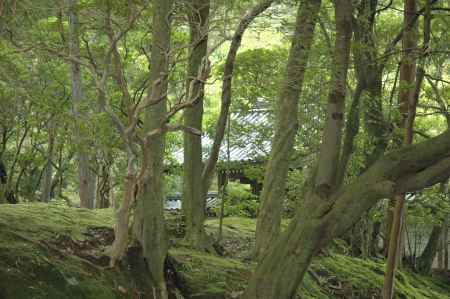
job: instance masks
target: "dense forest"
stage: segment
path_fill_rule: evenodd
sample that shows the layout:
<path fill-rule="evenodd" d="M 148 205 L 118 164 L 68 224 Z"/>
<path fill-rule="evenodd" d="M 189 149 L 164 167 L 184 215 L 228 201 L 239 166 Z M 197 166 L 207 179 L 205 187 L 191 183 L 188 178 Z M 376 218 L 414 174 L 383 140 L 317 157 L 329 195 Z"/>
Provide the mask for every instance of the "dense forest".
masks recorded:
<path fill-rule="evenodd" d="M 57 298 L 198 298 L 286 299 L 297 298 L 450 298 L 449 239 L 450 211 L 450 2 L 445 0 L 9 0 L 0 0 L 0 299 Z"/>

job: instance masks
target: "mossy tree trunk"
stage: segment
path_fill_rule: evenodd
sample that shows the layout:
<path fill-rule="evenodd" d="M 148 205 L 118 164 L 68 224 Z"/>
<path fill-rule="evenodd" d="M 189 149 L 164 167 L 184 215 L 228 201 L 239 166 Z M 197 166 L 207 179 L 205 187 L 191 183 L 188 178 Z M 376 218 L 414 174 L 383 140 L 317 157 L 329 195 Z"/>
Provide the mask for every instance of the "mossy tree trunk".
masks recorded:
<path fill-rule="evenodd" d="M 186 222 L 186 234 L 185 239 L 191 246 L 200 250 L 204 250 L 209 248 L 208 239 L 204 227 L 206 198 L 204 193 L 208 190 L 203 190 L 202 171 L 203 171 L 202 154 L 202 145 L 201 136 L 184 132 L 184 157 L 183 180 L 183 198 L 182 207 Z M 184 125 L 202 131 L 202 126 L 203 110 L 204 82 L 197 80 L 198 74 L 203 68 L 203 64 L 207 63 L 209 19 L 210 0 L 191 0 L 188 9 L 188 15 L 190 31 L 190 50 L 188 67 L 187 72 L 187 92 L 188 100 L 194 103 L 193 107 L 189 107 L 184 110 Z"/>
<path fill-rule="evenodd" d="M 332 221 L 324 217 L 330 208 L 332 192 L 335 187 L 341 140 L 347 80 L 347 74 L 349 59 L 352 30 L 351 26 L 353 9 L 351 1 L 344 0 L 335 2 L 336 28 L 336 38 L 334 54 L 333 82 L 329 93 L 328 100 L 327 118 L 322 141 L 317 169 L 311 188 L 307 193 L 305 202 L 289 225 L 288 230 L 274 241 L 275 245 L 268 248 L 256 269 L 243 296 L 244 299 L 262 298 L 269 299 L 274 298 L 284 299 L 293 298 L 314 254 L 321 248 L 330 232 Z M 304 30 L 309 31 L 312 39 L 314 27 L 311 23 L 304 29 L 303 18 L 312 11 L 300 9 L 297 19 L 297 27 L 294 39 L 300 38 Z"/>
<path fill-rule="evenodd" d="M 301 281 L 314 255 L 334 238 L 345 232 L 360 219 L 360 215 L 367 211 L 381 199 L 390 197 L 399 192 L 403 193 L 416 191 L 435 184 L 444 180 L 450 175 L 450 159 L 448 155 L 450 148 L 450 131 L 448 130 L 442 134 L 424 142 L 390 152 L 382 157 L 353 182 L 340 188 L 326 199 L 311 190 L 307 195 L 304 203 L 300 206 L 296 215 L 289 225 L 287 231 L 282 233 L 275 243 L 269 248 L 268 252 L 257 267 L 242 298 L 248 299 L 259 298 L 269 299 L 274 298 L 285 299 L 292 298 L 298 285 Z"/>
<path fill-rule="evenodd" d="M 311 187 L 305 199 L 288 228 L 269 248 L 266 254 L 258 265 L 242 298 L 248 299 L 259 298 L 269 299 L 274 298 L 286 299 L 293 297 L 314 255 L 335 237 L 340 235 L 358 221 L 361 215 L 375 205 L 380 199 L 403 193 L 414 191 L 441 181 L 450 174 L 448 151 L 450 147 L 450 130 L 424 142 L 397 150 L 383 156 L 374 163 L 362 174 L 352 182 L 333 190 L 333 169 L 337 163 L 333 161 L 330 165 L 322 165 L 323 169 L 320 173 L 325 174 L 322 178 L 314 178 L 315 186 Z M 339 106 L 342 96 L 343 71 L 347 68 L 341 62 L 348 59 L 347 49 L 350 41 L 349 32 L 352 11 L 350 2 L 338 1 L 336 5 L 337 35 L 336 56 L 336 68 L 340 68 L 341 72 L 335 70 L 335 89 L 329 94 L 336 98 L 330 101 L 327 121 L 336 123 L 339 118 Z M 332 156 L 338 149 L 328 149 L 322 154 L 326 158 Z M 339 134 L 335 128 L 331 128 L 328 133 L 323 134 L 325 139 L 332 132 Z M 333 136 L 326 144 L 330 144 L 339 137 Z"/>
<path fill-rule="evenodd" d="M 277 122 L 269 160 L 265 172 L 262 192 L 260 197 L 261 203 L 257 220 L 255 254 L 256 260 L 261 260 L 268 248 L 279 235 L 281 221 L 282 207 L 285 191 L 285 184 L 288 172 L 290 159 L 298 127 L 298 103 L 302 88 L 304 76 L 313 39 L 315 26 L 321 4 L 321 0 L 306 0 L 300 2 L 296 22 L 296 27 L 286 68 L 285 77 L 278 98 Z"/>
<path fill-rule="evenodd" d="M 140 239 L 143 248 L 143 252 L 153 281 L 158 290 L 157 298 L 167 298 L 167 292 L 164 275 L 164 266 L 168 248 L 168 242 L 164 218 L 164 164 L 165 133 L 149 139 L 144 149 L 144 163 L 146 167 L 139 191 L 139 200 L 143 202 L 139 206 L 142 210 L 142 235 Z M 144 127 L 147 132 L 160 129 L 163 125 L 166 118 L 167 110 L 168 70 L 169 65 L 170 35 L 171 27 L 170 23 L 173 0 L 158 0 L 153 2 L 152 39 L 150 70 L 150 81 L 152 85 L 147 96 L 150 98 L 150 102 L 157 103 L 148 107 L 144 121 Z"/>

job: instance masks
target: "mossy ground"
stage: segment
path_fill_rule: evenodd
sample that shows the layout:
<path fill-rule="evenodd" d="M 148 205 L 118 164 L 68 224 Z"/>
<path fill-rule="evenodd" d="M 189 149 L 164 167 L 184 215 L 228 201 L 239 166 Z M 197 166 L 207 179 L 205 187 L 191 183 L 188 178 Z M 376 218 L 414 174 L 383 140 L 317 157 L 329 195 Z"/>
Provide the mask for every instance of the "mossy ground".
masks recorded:
<path fill-rule="evenodd" d="M 99 210 L 93 211 L 71 208 L 50 204 L 26 204 L 22 205 L 0 205 L 0 299 L 44 298 L 48 299 L 77 298 L 139 298 L 138 293 L 142 290 L 136 286 L 136 277 L 126 269 L 107 269 L 103 267 L 102 252 L 109 240 L 113 219 L 112 210 Z M 224 220 L 223 239 L 222 244 L 226 253 L 224 257 L 203 253 L 179 246 L 176 239 L 182 234 L 182 227 L 178 222 L 179 218 L 172 215 L 169 218 L 169 231 L 174 235 L 170 255 L 177 273 L 179 286 L 185 298 L 208 299 L 237 298 L 245 287 L 254 265 L 248 258 L 252 250 L 255 225 L 255 221 L 251 219 L 231 217 Z M 379 294 L 383 279 L 384 265 L 382 261 L 353 258 L 329 250 L 314 261 L 299 292 L 298 298 L 380 298 Z M 399 272 L 397 278 L 397 298 L 450 298 L 450 285 L 437 279 L 421 276 L 408 272 Z M 218 219 L 209 219 L 207 223 L 207 231 L 216 236 L 218 229 Z"/>
<path fill-rule="evenodd" d="M 134 298 L 134 294 L 137 290 L 128 272 L 111 269 L 105 269 L 96 258 L 101 256 L 102 247 L 96 238 L 101 238 L 104 234 L 96 234 L 103 229 L 110 230 L 112 223 L 112 214 L 107 211 L 91 211 L 83 209 L 75 209 L 49 204 L 21 204 L 17 205 L 0 205 L 0 299 L 27 299 L 96 298 L 100 299 L 123 298 Z"/>

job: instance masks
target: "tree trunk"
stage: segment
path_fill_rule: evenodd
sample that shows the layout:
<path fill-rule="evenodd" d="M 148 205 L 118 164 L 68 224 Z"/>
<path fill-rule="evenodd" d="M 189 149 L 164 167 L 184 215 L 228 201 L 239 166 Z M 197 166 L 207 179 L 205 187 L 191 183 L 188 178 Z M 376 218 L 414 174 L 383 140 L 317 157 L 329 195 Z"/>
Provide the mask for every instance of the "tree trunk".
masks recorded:
<path fill-rule="evenodd" d="M 380 233 L 381 227 L 381 223 L 380 221 L 376 221 L 373 223 L 372 234 L 370 240 L 370 256 L 375 257 L 379 254 L 379 250 L 378 239 Z"/>
<path fill-rule="evenodd" d="M 92 209 L 95 208 L 95 199 L 96 191 L 95 185 L 96 181 L 94 172 L 90 169 L 90 160 L 88 152 L 88 143 L 85 136 L 83 136 L 83 120 L 81 108 L 82 104 L 85 100 L 83 94 L 81 71 L 81 64 L 77 61 L 71 61 L 72 101 L 73 112 L 75 119 L 74 136 L 74 140 L 78 147 L 77 150 L 79 187 L 80 207 Z M 80 25 L 77 12 L 78 8 L 78 0 L 68 0 L 69 8 L 69 50 L 71 57 L 77 60 L 80 60 Z"/>
<path fill-rule="evenodd" d="M 236 30 L 233 35 L 225 63 L 222 84 L 221 104 L 219 117 L 216 123 L 215 134 L 212 147 L 209 156 L 202 173 L 202 178 L 204 186 L 203 189 L 208 191 L 212 183 L 213 176 L 217 163 L 219 155 L 221 144 L 224 138 L 227 121 L 229 117 L 229 110 L 231 103 L 232 81 L 235 63 L 237 52 L 240 47 L 243 36 L 246 30 L 256 17 L 265 11 L 275 0 L 264 0 L 248 11 L 245 14 L 240 20 Z"/>
<path fill-rule="evenodd" d="M 242 40 L 243 35 L 248 27 L 256 17 L 265 11 L 271 4 L 275 0 L 264 0 L 248 11 L 241 19 L 236 30 L 233 35 L 225 64 L 223 78 L 220 113 L 216 125 L 215 135 L 209 157 L 202 170 L 201 177 L 201 185 L 184 186 L 191 190 L 184 190 L 185 193 L 191 193 L 196 196 L 200 193 L 199 203 L 189 206 L 189 199 L 184 204 L 183 210 L 191 209 L 191 215 L 188 217 L 192 223 L 192 233 L 188 233 L 187 240 L 191 239 L 191 244 L 202 249 L 209 246 L 203 226 L 204 220 L 204 210 L 207 193 L 211 185 L 219 154 L 221 144 L 225 134 L 225 130 L 229 113 L 229 109 L 231 102 L 231 86 L 236 56 Z M 188 185 L 197 182 L 197 178 L 184 178 L 188 180 Z M 194 164 L 194 160 L 189 162 L 198 172 L 199 164 Z M 201 152 L 201 143 L 199 151 L 198 137 L 191 139 L 197 140 L 196 151 Z M 196 162 L 201 161 L 197 155 Z M 192 68 L 192 72 L 199 69 Z M 196 188 L 196 190 L 190 189 L 191 187 Z M 199 215 L 201 217 L 193 218 Z M 198 243 L 197 246 L 192 243 Z M 198 50 L 197 54 L 202 51 Z M 203 91 L 202 88 L 198 91 Z"/>
<path fill-rule="evenodd" d="M 207 250 L 210 246 L 204 227 L 206 199 L 204 195 L 208 190 L 203 190 L 202 173 L 203 169 L 202 156 L 202 147 L 201 136 L 184 132 L 184 157 L 183 180 L 183 198 L 182 207 L 186 222 L 186 234 L 185 239 L 191 246 L 200 250 Z M 184 125 L 202 131 L 204 83 L 197 80 L 198 75 L 207 59 L 208 37 L 209 26 L 208 25 L 210 2 L 209 0 L 192 0 L 188 12 L 190 31 L 190 42 L 191 46 L 187 74 L 187 93 L 188 97 L 187 101 L 195 101 L 194 107 L 184 109 Z"/>
<path fill-rule="evenodd" d="M 112 188 L 111 184 L 112 180 L 111 175 L 112 160 L 110 155 L 107 153 L 100 153 L 104 156 L 101 162 L 100 168 L 99 170 L 100 174 L 98 176 L 97 189 L 96 194 L 97 192 L 97 199 L 96 208 L 100 209 L 107 208 L 111 207 L 111 188 Z"/>
<path fill-rule="evenodd" d="M 404 13 L 404 34 L 402 48 L 402 60 L 400 68 L 400 79 L 399 108 L 402 118 L 400 127 L 404 129 L 404 136 L 403 145 L 411 145 L 413 140 L 412 129 L 407 126 L 413 127 L 414 122 L 414 118 L 417 102 L 413 102 L 414 91 L 409 87 L 414 84 L 415 76 L 415 60 L 413 51 L 416 49 L 416 36 L 413 28 L 408 26 L 412 21 L 416 13 L 417 9 L 415 0 L 405 0 Z M 405 194 L 399 193 L 395 196 L 395 207 L 389 241 L 385 278 L 383 289 L 383 299 L 391 299 L 394 295 L 394 291 L 395 271 L 400 253 L 400 247 L 402 232 L 402 223 L 404 222 Z"/>
<path fill-rule="evenodd" d="M 445 228 L 443 232 L 443 242 L 444 260 L 444 270 L 449 270 L 449 248 L 448 243 L 449 245 L 448 236 L 448 231 L 449 231 L 448 227 L 449 223 L 448 218 L 445 222 Z"/>
<path fill-rule="evenodd" d="M 313 257 L 330 238 L 330 225 L 335 224 L 326 217 L 330 210 L 331 192 L 334 186 L 339 159 L 331 159 L 339 154 L 341 130 L 343 122 L 347 77 L 352 31 L 351 27 L 353 10 L 351 1 L 345 0 L 338 0 L 335 4 L 336 26 L 336 37 L 334 57 L 333 81 L 328 100 L 327 119 L 318 164 L 318 170 L 313 185 L 307 194 L 305 202 L 289 225 L 287 232 L 281 235 L 267 251 L 263 256 L 255 271 L 243 296 L 246 299 L 262 298 L 267 299 L 286 299 L 293 298 Z M 299 21 L 296 31 L 299 32 L 303 24 Z M 297 21 L 303 13 L 311 13 L 307 11 L 300 11 Z M 313 25 L 309 30 L 313 31 Z M 328 145 L 335 148 L 327 148 Z"/>
<path fill-rule="evenodd" d="M 153 281 L 158 291 L 157 298 L 166 299 L 168 295 L 164 275 L 164 265 L 168 248 L 168 241 L 164 218 L 164 165 L 165 133 L 150 138 L 144 149 L 144 162 L 146 169 L 139 190 L 138 200 L 142 202 L 139 206 L 142 219 L 138 219 L 142 224 L 142 234 L 139 239 L 142 245 L 145 258 Z M 166 117 L 167 107 L 168 76 L 170 43 L 171 17 L 173 0 L 156 0 L 153 4 L 152 39 L 151 60 L 150 81 L 152 85 L 148 94 L 149 102 L 157 103 L 147 108 L 144 121 L 144 127 L 146 132 L 161 128 Z"/>
<path fill-rule="evenodd" d="M 444 133 L 424 142 L 390 152 L 382 157 L 352 183 L 342 187 L 326 200 L 310 191 L 307 195 L 305 201 L 299 208 L 298 212 L 285 231 L 269 249 L 263 260 L 259 263 L 242 298 L 249 299 L 259 298 L 270 299 L 274 298 L 283 299 L 291 298 L 309 265 L 313 256 L 334 238 L 341 235 L 360 219 L 360 215 L 367 211 L 381 199 L 390 197 L 397 193 L 412 192 L 440 182 L 450 176 L 450 159 L 448 155 L 450 148 L 450 129 Z"/>
<path fill-rule="evenodd" d="M 443 224 L 444 227 L 442 241 L 443 245 L 443 249 L 444 255 L 443 253 L 444 259 L 444 270 L 449 270 L 449 243 L 448 239 L 449 227 L 449 217 L 447 216 Z"/>
<path fill-rule="evenodd" d="M 439 247 L 440 240 L 442 235 L 443 227 L 442 225 L 435 225 L 432 230 L 426 246 L 424 250 L 420 256 L 417 261 L 417 268 L 418 272 L 426 275 L 430 274 L 435 257 Z"/>
<path fill-rule="evenodd" d="M 393 298 L 394 290 L 394 285 L 395 273 L 398 263 L 400 252 L 401 235 L 403 224 L 404 219 L 405 201 L 405 194 L 399 194 L 395 196 L 395 207 L 393 213 L 393 220 L 390 235 L 390 240 L 388 246 L 388 255 L 386 263 L 386 268 L 384 284 L 383 291 L 383 298 Z"/>
<path fill-rule="evenodd" d="M 54 120 L 49 120 L 48 127 L 48 137 L 47 159 L 42 181 L 41 188 L 41 202 L 49 202 L 52 196 L 51 192 L 52 190 L 52 186 L 53 168 L 52 161 L 54 153 L 55 130 L 54 123 L 53 125 Z"/>
<path fill-rule="evenodd" d="M 272 143 L 272 148 L 264 176 L 263 189 L 261 195 L 261 203 L 257 220 L 255 254 L 256 259 L 261 260 L 268 248 L 279 235 L 280 230 L 282 207 L 285 191 L 285 184 L 288 172 L 290 158 L 298 127 L 298 103 L 303 83 L 304 76 L 313 39 L 315 26 L 321 3 L 321 0 L 306 0 L 301 2 L 297 14 L 296 27 L 286 68 L 285 78 L 278 99 L 277 123 Z"/>
<path fill-rule="evenodd" d="M 1 155 L 0 158 L 0 204 L 2 204 L 6 203 L 6 199 L 5 195 L 6 191 L 6 185 L 8 180 L 8 176 L 7 172 L 6 167 L 1 159 L 2 157 Z"/>

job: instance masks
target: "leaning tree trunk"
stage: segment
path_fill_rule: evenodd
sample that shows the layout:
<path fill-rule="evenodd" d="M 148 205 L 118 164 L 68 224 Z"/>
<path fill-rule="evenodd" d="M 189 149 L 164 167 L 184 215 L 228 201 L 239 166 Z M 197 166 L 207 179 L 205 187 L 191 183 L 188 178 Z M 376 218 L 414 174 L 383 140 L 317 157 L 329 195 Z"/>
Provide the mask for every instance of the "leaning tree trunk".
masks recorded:
<path fill-rule="evenodd" d="M 333 82 L 328 99 L 327 118 L 323 136 L 323 140 L 319 155 L 319 159 L 313 185 L 307 194 L 304 204 L 290 224 L 287 231 L 279 237 L 263 256 L 242 298 L 249 299 L 263 298 L 268 299 L 284 299 L 293 298 L 314 255 L 329 239 L 330 234 L 329 229 L 332 222 L 325 216 L 330 209 L 329 204 L 333 201 L 331 197 L 336 181 L 344 114 L 344 107 L 352 30 L 351 26 L 352 20 L 352 3 L 348 0 L 339 0 L 335 2 L 336 28 L 336 37 L 334 57 Z M 298 22 L 295 37 L 299 38 L 298 32 L 304 31 L 302 22 Z M 302 13 L 311 13 L 300 10 L 297 20 L 301 19 Z M 308 27 L 312 36 L 313 26 Z"/>
<path fill-rule="evenodd" d="M 379 200 L 392 196 L 398 192 L 404 193 L 419 190 L 445 180 L 450 174 L 450 159 L 448 155 L 450 148 L 450 129 L 439 136 L 418 144 L 396 150 L 382 157 L 352 183 L 340 188 L 332 195 L 325 199 L 319 194 L 313 190 L 309 191 L 304 202 L 299 208 L 298 212 L 287 228 L 270 248 L 265 256 L 256 268 L 243 295 L 242 299 L 254 299 L 258 298 L 271 299 L 287 299 L 292 298 L 308 267 L 313 256 L 317 253 L 334 238 L 341 235 L 359 220 L 360 215 L 372 208 Z"/>
<path fill-rule="evenodd" d="M 290 159 L 298 127 L 298 104 L 306 68 L 314 34 L 314 30 L 321 4 L 321 0 L 306 0 L 301 2 L 297 16 L 295 32 L 293 38 L 284 80 L 278 99 L 278 107 L 277 123 L 272 143 L 272 148 L 264 176 L 263 189 L 261 195 L 261 204 L 257 220 L 255 254 L 256 260 L 261 260 L 268 248 L 279 235 L 280 229 L 283 199 L 285 192 L 285 184 L 288 172 Z"/>
<path fill-rule="evenodd" d="M 202 145 L 201 136 L 185 132 L 184 135 L 184 157 L 183 180 L 183 198 L 182 207 L 186 222 L 186 234 L 185 239 L 189 245 L 200 250 L 206 250 L 210 247 L 206 233 L 204 229 L 205 211 L 205 199 L 203 195 L 206 190 L 203 190 L 202 175 L 203 168 L 202 157 Z M 202 131 L 204 83 L 196 79 L 203 68 L 203 64 L 207 62 L 208 33 L 209 27 L 208 25 L 210 2 L 209 0 L 192 0 L 188 12 L 190 31 L 190 41 L 191 49 L 189 59 L 187 74 L 187 100 L 194 103 L 193 107 L 184 109 L 184 125 Z"/>
<path fill-rule="evenodd" d="M 95 208 L 95 197 L 96 193 L 95 182 L 95 175 L 90 167 L 90 160 L 88 152 L 88 146 L 86 138 L 83 134 L 83 120 L 81 107 L 84 100 L 82 87 L 81 66 L 79 62 L 80 58 L 80 44 L 79 40 L 80 30 L 80 25 L 77 12 L 78 10 L 78 0 L 68 0 L 69 8 L 69 50 L 70 54 L 74 59 L 71 63 L 72 97 L 72 104 L 75 121 L 74 132 L 74 138 L 77 145 L 78 171 L 79 185 L 80 207 L 92 209 Z"/>

